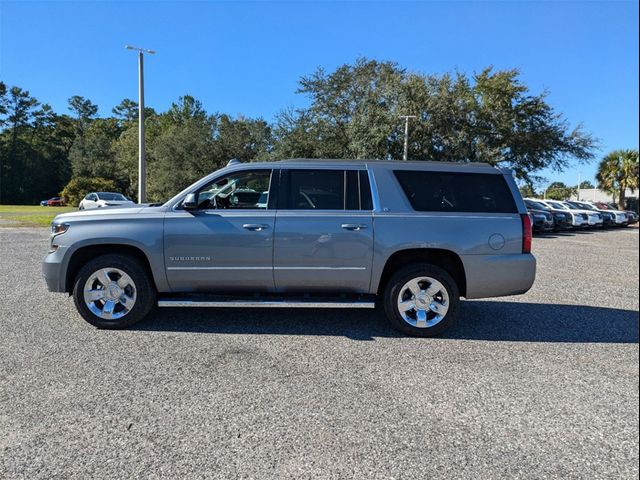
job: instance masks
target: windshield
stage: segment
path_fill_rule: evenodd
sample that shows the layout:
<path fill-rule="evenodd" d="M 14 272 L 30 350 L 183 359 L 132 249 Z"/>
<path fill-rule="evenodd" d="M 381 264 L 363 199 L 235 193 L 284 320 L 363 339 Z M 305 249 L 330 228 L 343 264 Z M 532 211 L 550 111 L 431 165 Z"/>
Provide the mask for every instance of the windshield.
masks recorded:
<path fill-rule="evenodd" d="M 96 194 L 100 200 L 122 201 L 126 201 L 127 199 L 126 197 L 121 194 L 117 193 L 105 192 L 99 192 Z"/>
<path fill-rule="evenodd" d="M 576 202 L 572 202 L 572 205 L 576 206 L 577 208 L 589 210 L 595 210 L 597 209 L 588 204 L 580 203 Z"/>
<path fill-rule="evenodd" d="M 576 206 L 568 202 L 565 204 L 567 208 L 574 210 L 583 210 L 583 209 Z"/>
<path fill-rule="evenodd" d="M 563 210 L 567 210 L 568 209 L 565 205 L 555 202 L 548 202 L 548 203 L 551 207 Z"/>
<path fill-rule="evenodd" d="M 549 207 L 539 202 L 529 200 L 526 201 L 527 206 L 529 206 L 531 208 L 543 210 L 549 210 Z"/>

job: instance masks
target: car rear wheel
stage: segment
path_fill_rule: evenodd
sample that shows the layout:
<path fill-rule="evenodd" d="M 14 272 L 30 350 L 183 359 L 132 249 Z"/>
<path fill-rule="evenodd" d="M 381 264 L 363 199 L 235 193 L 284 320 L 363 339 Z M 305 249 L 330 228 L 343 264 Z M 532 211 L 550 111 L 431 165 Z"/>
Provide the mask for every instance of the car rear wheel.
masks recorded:
<path fill-rule="evenodd" d="M 440 334 L 454 323 L 459 302 L 459 291 L 456 283 L 448 272 L 441 268 L 430 264 L 423 263 L 405 267 L 394 274 L 386 286 L 384 300 L 385 313 L 392 326 L 403 333 L 413 336 L 424 337 L 430 337 Z"/>
<path fill-rule="evenodd" d="M 156 292 L 149 275 L 139 261 L 132 257 L 124 255 L 103 255 L 92 260 L 81 268 L 75 280 L 73 294 L 75 304 L 79 312 L 87 322 L 99 328 L 112 329 L 122 328 L 133 324 L 144 318 L 154 306 L 156 297 Z"/>

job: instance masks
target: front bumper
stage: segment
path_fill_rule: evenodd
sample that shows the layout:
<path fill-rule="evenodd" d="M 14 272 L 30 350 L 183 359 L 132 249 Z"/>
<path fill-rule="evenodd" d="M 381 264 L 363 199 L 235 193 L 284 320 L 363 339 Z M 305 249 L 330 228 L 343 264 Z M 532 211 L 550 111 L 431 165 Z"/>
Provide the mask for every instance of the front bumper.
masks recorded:
<path fill-rule="evenodd" d="M 538 232 L 543 232 L 553 230 L 554 226 L 553 220 L 549 220 L 535 217 L 532 226 L 533 231 Z"/>
<path fill-rule="evenodd" d="M 572 220 L 569 218 L 557 216 L 554 216 L 554 227 L 556 230 L 560 230 L 565 229 L 572 227 Z"/>
<path fill-rule="evenodd" d="M 59 246 L 57 250 L 54 252 L 47 254 L 42 263 L 42 272 L 49 291 L 54 292 L 66 292 L 66 273 L 65 254 L 68 247 Z"/>

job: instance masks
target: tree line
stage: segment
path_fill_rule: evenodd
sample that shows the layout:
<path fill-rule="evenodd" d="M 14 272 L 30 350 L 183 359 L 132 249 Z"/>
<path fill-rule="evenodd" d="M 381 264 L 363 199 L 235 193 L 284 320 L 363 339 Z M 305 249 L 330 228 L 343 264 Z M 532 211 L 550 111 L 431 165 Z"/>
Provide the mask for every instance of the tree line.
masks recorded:
<path fill-rule="evenodd" d="M 597 141 L 579 125 L 574 127 L 547 102 L 547 92 L 533 94 L 520 78 L 518 70 L 496 70 L 490 67 L 471 75 L 459 72 L 436 75 L 411 72 L 395 63 L 362 58 L 328 73 L 320 68 L 310 75 L 301 77 L 297 92 L 309 98 L 308 107 L 283 109 L 270 123 L 263 119 L 206 112 L 199 100 L 189 95 L 180 96 L 166 112 L 145 109 L 148 200 L 163 201 L 199 178 L 224 165 L 232 158 L 247 161 L 295 158 L 402 159 L 405 129 L 400 115 L 416 115 L 410 126 L 409 160 L 483 162 L 512 168 L 523 184 L 532 185 L 539 180 L 539 172 L 546 167 L 560 171 L 573 162 L 593 159 Z M 105 183 L 130 197 L 135 197 L 137 186 L 137 102 L 126 98 L 105 117 L 98 117 L 98 107 L 87 98 L 72 96 L 68 102 L 68 112 L 58 113 L 17 86 L 8 87 L 0 81 L 0 203 L 31 203 L 59 193 L 72 180 L 78 185 Z"/>

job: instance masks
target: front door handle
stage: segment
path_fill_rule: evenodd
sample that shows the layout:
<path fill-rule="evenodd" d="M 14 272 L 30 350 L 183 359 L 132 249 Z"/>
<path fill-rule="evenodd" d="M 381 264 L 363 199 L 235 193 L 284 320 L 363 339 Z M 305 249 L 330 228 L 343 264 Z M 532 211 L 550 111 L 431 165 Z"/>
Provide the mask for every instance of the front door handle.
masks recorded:
<path fill-rule="evenodd" d="M 243 228 L 252 231 L 261 231 L 270 227 L 269 226 L 268 224 L 243 224 Z"/>
<path fill-rule="evenodd" d="M 358 231 L 364 229 L 368 227 L 366 224 L 343 224 L 340 226 L 344 229 L 354 231 Z"/>

